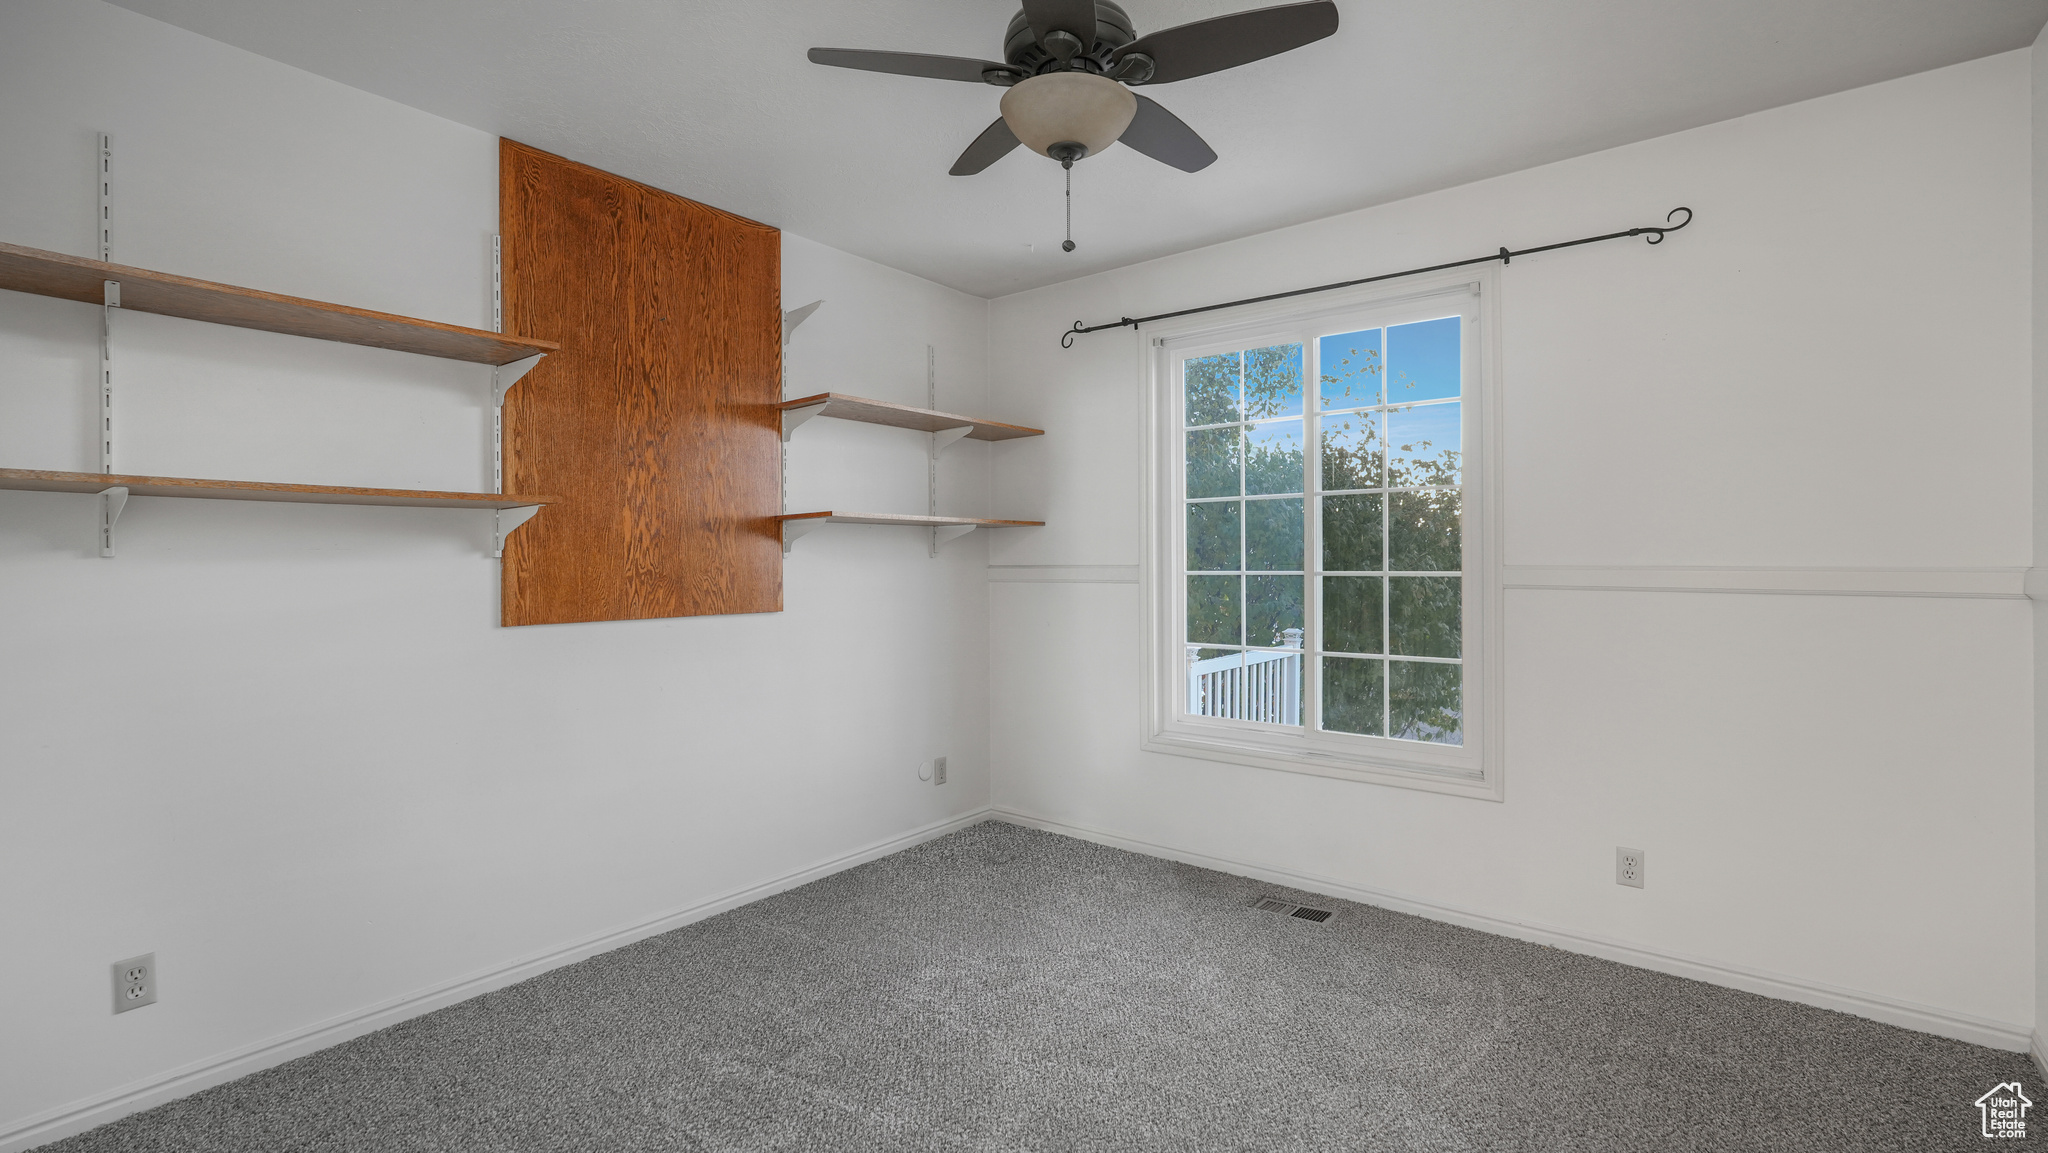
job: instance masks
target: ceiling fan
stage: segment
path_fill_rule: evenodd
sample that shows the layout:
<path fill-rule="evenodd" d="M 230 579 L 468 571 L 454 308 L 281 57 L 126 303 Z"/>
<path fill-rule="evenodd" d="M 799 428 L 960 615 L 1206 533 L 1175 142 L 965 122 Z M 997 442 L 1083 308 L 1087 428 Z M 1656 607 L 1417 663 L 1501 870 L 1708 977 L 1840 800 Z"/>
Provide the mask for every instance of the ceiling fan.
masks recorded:
<path fill-rule="evenodd" d="M 1213 73 L 1289 51 L 1333 34 L 1339 23 L 1334 0 L 1310 0 L 1239 12 L 1138 36 L 1129 16 L 1112 0 L 1026 0 L 1005 33 L 1003 62 L 913 53 L 812 47 L 807 57 L 816 64 L 1004 87 L 1000 116 L 967 147 L 949 171 L 955 177 L 978 174 L 1020 144 L 1062 163 L 1070 172 L 1073 163 L 1119 142 L 1182 171 L 1195 172 L 1215 161 L 1217 155 L 1198 134 L 1156 102 L 1129 89 L 1134 86 L 1168 83 Z"/>

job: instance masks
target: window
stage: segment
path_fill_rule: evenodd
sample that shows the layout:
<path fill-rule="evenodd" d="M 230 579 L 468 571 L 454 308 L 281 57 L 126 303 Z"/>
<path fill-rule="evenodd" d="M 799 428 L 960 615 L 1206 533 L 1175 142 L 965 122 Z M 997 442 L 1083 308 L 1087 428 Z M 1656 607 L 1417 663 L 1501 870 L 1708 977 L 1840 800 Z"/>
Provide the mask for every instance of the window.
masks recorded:
<path fill-rule="evenodd" d="M 1467 274 L 1456 283 L 1320 309 L 1151 334 L 1148 588 L 1154 665 L 1148 702 L 1148 747 L 1246 763 L 1497 797 L 1500 777 L 1490 757 L 1486 719 L 1495 699 L 1488 630 L 1498 614 L 1482 482 L 1491 456 L 1485 409 L 1483 279 Z"/>

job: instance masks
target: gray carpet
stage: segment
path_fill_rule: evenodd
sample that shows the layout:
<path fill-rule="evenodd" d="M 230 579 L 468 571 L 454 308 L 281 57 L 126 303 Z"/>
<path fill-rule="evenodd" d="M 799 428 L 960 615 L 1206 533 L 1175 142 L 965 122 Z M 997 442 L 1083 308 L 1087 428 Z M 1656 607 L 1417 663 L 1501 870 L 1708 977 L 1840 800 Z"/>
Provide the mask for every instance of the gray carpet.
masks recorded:
<path fill-rule="evenodd" d="M 1662 1150 L 1977 1150 L 1976 1098 L 1998 1081 L 2036 1079 L 2023 1057 L 1309 894 L 1292 897 L 1337 911 L 1324 925 L 1246 907 L 1272 886 L 993 822 L 44 1147 L 50 1153 L 286 1153 L 290 1151 L 1019 1150 Z"/>

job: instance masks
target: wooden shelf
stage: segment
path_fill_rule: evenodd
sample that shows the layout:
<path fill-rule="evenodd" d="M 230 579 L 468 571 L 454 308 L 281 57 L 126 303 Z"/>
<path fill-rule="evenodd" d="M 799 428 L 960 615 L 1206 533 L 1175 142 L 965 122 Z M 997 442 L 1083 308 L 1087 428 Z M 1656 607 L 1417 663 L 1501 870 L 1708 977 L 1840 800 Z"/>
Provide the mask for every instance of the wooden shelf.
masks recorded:
<path fill-rule="evenodd" d="M 502 365 L 559 350 L 559 344 L 227 285 L 0 243 L 0 288 L 102 305 L 105 281 L 119 282 L 121 309 L 492 365 Z"/>
<path fill-rule="evenodd" d="M 98 493 L 110 488 L 126 488 L 129 496 L 179 497 L 301 503 L 456 508 L 510 509 L 549 504 L 557 498 L 531 495 L 383 489 L 110 474 L 94 474 L 32 470 L 0 469 L 0 489 L 82 493 Z"/>
<path fill-rule="evenodd" d="M 881 513 L 849 513 L 832 511 L 776 515 L 785 554 L 797 539 L 823 524 L 836 523 L 918 527 L 932 529 L 937 535 L 933 544 L 983 527 L 1042 527 L 1045 522 L 1035 521 Z"/>
<path fill-rule="evenodd" d="M 966 428 L 965 438 L 987 441 L 997 441 L 1044 435 L 1043 430 L 830 392 L 781 403 L 784 438 L 809 417 L 821 416 L 928 432 L 938 432 Z M 849 523 L 895 523 L 859 521 Z"/>

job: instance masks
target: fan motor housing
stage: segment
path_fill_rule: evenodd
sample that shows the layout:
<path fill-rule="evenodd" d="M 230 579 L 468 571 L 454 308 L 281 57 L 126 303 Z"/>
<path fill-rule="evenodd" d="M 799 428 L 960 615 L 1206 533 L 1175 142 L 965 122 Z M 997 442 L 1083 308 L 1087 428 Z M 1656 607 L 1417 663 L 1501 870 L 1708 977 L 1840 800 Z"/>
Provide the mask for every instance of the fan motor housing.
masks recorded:
<path fill-rule="evenodd" d="M 1010 22 L 1004 38 L 1004 60 L 1028 74 L 1035 75 L 1051 71 L 1078 70 L 1101 74 L 1108 70 L 1107 58 L 1112 51 L 1136 40 L 1135 30 L 1129 17 L 1119 5 L 1108 0 L 1095 0 L 1097 22 L 1093 50 L 1076 55 L 1065 64 L 1040 46 L 1024 12 L 1020 9 Z"/>

